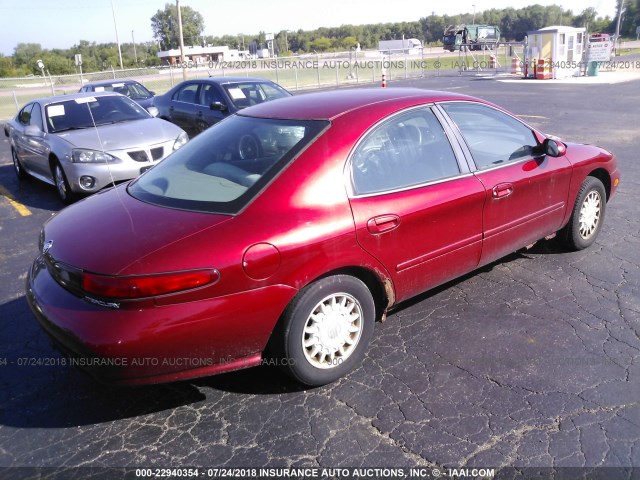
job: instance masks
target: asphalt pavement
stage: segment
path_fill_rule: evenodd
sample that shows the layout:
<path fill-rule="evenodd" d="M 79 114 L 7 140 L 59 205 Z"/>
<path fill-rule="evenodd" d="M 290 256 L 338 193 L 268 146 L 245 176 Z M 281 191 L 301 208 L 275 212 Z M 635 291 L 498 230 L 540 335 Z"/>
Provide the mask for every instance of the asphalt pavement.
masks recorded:
<path fill-rule="evenodd" d="M 133 389 L 116 389 L 100 385 L 80 372 L 64 365 L 30 312 L 23 295 L 26 272 L 35 255 L 41 223 L 61 207 L 53 188 L 34 180 L 19 184 L 13 173 L 7 139 L 0 139 L 0 478 L 22 478 L 18 467 L 327 467 L 423 467 L 451 473 L 450 468 L 502 468 L 513 477 L 524 471 L 524 479 L 567 472 L 611 478 L 640 478 L 640 234 L 637 203 L 640 197 L 639 80 L 613 84 L 544 84 L 534 81 L 504 82 L 471 74 L 390 83 L 390 88 L 401 86 L 448 90 L 479 96 L 505 107 L 539 129 L 575 141 L 600 144 L 616 153 L 622 174 L 620 188 L 608 207 L 604 227 L 596 243 L 586 251 L 568 252 L 551 239 L 402 304 L 377 329 L 362 367 L 332 385 L 306 390 L 269 365 L 190 382 Z"/>

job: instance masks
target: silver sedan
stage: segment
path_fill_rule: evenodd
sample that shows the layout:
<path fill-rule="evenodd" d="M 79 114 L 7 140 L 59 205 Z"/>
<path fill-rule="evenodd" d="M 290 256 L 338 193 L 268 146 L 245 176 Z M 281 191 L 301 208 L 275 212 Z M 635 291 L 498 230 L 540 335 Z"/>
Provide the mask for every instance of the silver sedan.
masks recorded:
<path fill-rule="evenodd" d="M 167 121 L 154 117 L 140 106 L 125 96 L 109 92 L 91 92 L 37 99 L 24 106 L 13 120 L 5 125 L 5 133 L 10 139 L 14 168 L 18 178 L 22 179 L 29 175 L 55 186 L 62 201 L 68 205 L 80 195 L 94 193 L 107 186 L 134 178 L 163 159 L 188 141 L 188 137 L 182 129 Z"/>

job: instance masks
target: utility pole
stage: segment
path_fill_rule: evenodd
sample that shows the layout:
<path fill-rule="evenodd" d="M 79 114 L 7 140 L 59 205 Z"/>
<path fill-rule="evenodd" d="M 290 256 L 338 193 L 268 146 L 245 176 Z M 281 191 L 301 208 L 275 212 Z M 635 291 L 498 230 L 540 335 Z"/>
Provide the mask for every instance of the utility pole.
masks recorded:
<path fill-rule="evenodd" d="M 111 0 L 111 5 L 113 18 L 117 44 L 119 57 L 120 67 L 122 71 L 123 69 L 123 62 L 122 57 L 121 48 L 118 35 L 118 31 L 117 26 L 115 12 L 113 4 L 113 0 Z"/>
<path fill-rule="evenodd" d="M 473 15 L 472 24 L 475 24 L 476 7 L 476 5 L 475 4 L 472 5 L 473 9 Z"/>
<path fill-rule="evenodd" d="M 619 44 L 620 44 L 619 39 L 620 33 L 621 21 L 624 10 L 624 0 L 617 0 L 619 1 L 618 6 L 618 15 L 616 27 L 615 38 L 615 42 Z"/>
<path fill-rule="evenodd" d="M 186 65 L 184 53 L 184 45 L 183 34 L 181 13 L 180 6 L 180 0 L 176 0 L 177 13 L 178 17 L 179 42 L 181 59 L 181 63 L 183 76 L 183 80 L 187 81 Z"/>

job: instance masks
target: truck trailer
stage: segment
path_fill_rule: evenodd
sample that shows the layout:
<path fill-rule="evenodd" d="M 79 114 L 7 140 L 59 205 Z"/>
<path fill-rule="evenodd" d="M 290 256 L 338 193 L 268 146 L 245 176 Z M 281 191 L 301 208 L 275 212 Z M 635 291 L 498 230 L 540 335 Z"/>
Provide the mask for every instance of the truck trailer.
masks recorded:
<path fill-rule="evenodd" d="M 378 50 L 383 51 L 394 51 L 398 50 L 407 51 L 422 48 L 422 43 L 420 40 L 413 38 L 407 38 L 409 39 L 391 40 L 383 40 L 379 41 L 379 46 Z"/>
<path fill-rule="evenodd" d="M 450 25 L 444 30 L 443 43 L 444 49 L 450 51 L 459 51 L 462 46 L 467 46 L 471 50 L 479 50 L 496 49 L 500 39 L 500 30 L 497 26 L 481 25 L 463 25 Z"/>

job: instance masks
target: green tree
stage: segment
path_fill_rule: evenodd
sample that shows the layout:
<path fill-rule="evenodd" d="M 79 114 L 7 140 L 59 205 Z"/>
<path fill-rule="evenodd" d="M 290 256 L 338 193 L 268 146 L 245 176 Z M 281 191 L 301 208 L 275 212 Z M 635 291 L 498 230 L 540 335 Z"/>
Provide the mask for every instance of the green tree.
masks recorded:
<path fill-rule="evenodd" d="M 348 36 L 341 40 L 341 47 L 346 50 L 348 50 L 354 47 L 358 44 L 358 39 L 353 36 Z"/>
<path fill-rule="evenodd" d="M 589 31 L 595 31 L 593 27 L 596 21 L 597 13 L 595 9 L 590 7 L 583 10 L 580 15 L 576 16 L 573 20 L 573 26 L 578 27 L 585 27 Z"/>
<path fill-rule="evenodd" d="M 36 64 L 37 60 L 42 56 L 43 51 L 41 45 L 36 43 L 20 43 L 15 47 L 13 56 L 16 67 L 26 67 L 32 73 L 38 74 L 40 72 Z"/>
<path fill-rule="evenodd" d="M 179 32 L 178 17 L 176 5 L 167 3 L 164 10 L 158 10 L 156 14 L 151 18 L 151 25 L 154 38 L 159 41 L 163 49 L 179 48 Z M 202 15 L 188 6 L 181 6 L 181 13 L 183 36 L 186 45 L 192 45 L 200 44 L 204 27 L 204 19 Z"/>
<path fill-rule="evenodd" d="M 332 43 L 331 39 L 328 38 L 323 36 L 315 39 L 311 41 L 309 45 L 311 49 L 318 51 L 326 51 L 331 47 Z"/>

